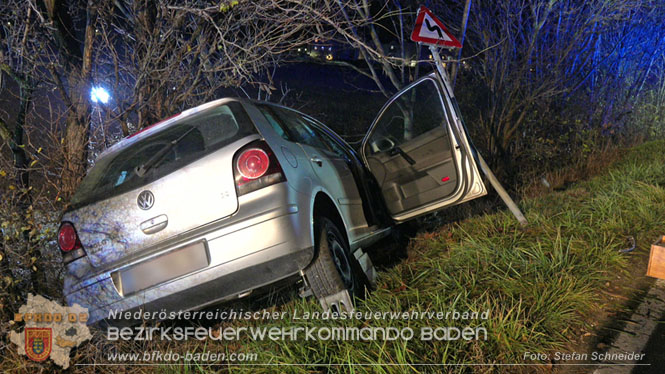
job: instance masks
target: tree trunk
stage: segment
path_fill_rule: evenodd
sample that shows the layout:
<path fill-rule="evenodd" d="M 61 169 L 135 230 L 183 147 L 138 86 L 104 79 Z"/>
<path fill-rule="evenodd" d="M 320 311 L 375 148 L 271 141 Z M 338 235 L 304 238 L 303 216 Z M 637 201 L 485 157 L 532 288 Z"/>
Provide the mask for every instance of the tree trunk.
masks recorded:
<path fill-rule="evenodd" d="M 68 200 L 75 190 L 85 173 L 87 165 L 87 149 L 89 137 L 90 104 L 87 98 L 91 88 L 91 77 L 95 30 L 94 24 L 97 16 L 97 10 L 93 1 L 89 0 L 87 4 L 86 24 L 82 54 L 79 58 L 75 58 L 74 62 L 69 61 L 69 85 L 72 89 L 69 94 L 71 101 L 71 106 L 67 115 L 65 132 L 63 140 L 64 150 L 64 167 L 62 179 L 63 193 Z M 77 56 L 78 51 L 68 49 L 63 46 L 65 56 Z M 60 34 L 64 34 L 64 30 L 60 30 Z"/>
<path fill-rule="evenodd" d="M 63 192 L 68 199 L 72 195 L 85 173 L 87 164 L 87 149 L 89 134 L 89 127 L 87 123 L 89 115 L 90 106 L 82 95 L 78 95 L 73 104 L 75 107 L 70 112 L 67 118 L 64 140 L 65 162 L 62 180 Z M 82 88 L 87 88 L 85 84 L 81 84 Z"/>
<path fill-rule="evenodd" d="M 32 88 L 27 84 L 22 84 L 19 81 L 20 87 L 20 98 L 19 109 L 14 128 L 13 141 L 11 145 L 11 149 L 14 157 L 14 166 L 17 171 L 17 187 L 21 193 L 19 197 L 18 206 L 21 212 L 25 213 L 31 202 L 29 190 L 29 177 L 28 162 L 23 142 L 26 116 L 32 97 Z M 27 236 L 27 232 L 24 232 L 24 236 Z"/>
<path fill-rule="evenodd" d="M 19 99 L 19 109 L 14 126 L 13 138 L 11 144 L 11 149 L 14 157 L 14 167 L 16 171 L 16 182 L 19 193 L 17 204 L 17 208 L 21 223 L 24 248 L 21 249 L 29 256 L 30 262 L 24 264 L 30 273 L 32 292 L 39 294 L 43 293 L 46 286 L 46 278 L 43 269 L 42 253 L 39 247 L 33 245 L 30 233 L 34 226 L 29 223 L 32 215 L 32 198 L 30 188 L 30 181 L 29 160 L 24 147 L 24 136 L 26 123 L 26 119 L 32 100 L 33 88 L 32 83 L 23 77 L 18 83 L 20 92 Z"/>

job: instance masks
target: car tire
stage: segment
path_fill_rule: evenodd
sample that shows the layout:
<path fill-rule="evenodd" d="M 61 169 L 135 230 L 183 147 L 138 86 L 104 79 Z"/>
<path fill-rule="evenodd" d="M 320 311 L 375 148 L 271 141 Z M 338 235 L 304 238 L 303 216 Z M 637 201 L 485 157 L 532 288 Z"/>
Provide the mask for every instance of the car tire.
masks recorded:
<path fill-rule="evenodd" d="M 315 220 L 315 229 L 318 234 L 314 237 L 317 251 L 317 257 L 314 261 L 305 271 L 306 278 L 314 296 L 321 299 L 347 289 L 352 299 L 365 297 L 366 277 L 362 271 L 359 263 L 351 253 L 347 242 L 335 223 L 324 216 Z"/>

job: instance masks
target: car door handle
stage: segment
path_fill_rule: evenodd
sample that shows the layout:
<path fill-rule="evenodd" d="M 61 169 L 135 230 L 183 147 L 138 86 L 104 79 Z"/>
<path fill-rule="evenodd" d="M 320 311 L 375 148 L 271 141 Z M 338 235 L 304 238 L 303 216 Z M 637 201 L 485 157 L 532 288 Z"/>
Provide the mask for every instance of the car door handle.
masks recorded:
<path fill-rule="evenodd" d="M 322 159 L 321 159 L 317 156 L 315 156 L 310 159 L 311 162 L 316 164 L 320 167 L 322 167 L 323 163 Z"/>

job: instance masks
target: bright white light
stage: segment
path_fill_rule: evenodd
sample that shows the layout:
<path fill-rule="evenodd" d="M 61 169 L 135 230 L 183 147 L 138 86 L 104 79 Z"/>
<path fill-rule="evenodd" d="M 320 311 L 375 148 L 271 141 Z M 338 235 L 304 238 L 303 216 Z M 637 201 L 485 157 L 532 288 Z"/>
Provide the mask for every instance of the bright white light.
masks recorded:
<path fill-rule="evenodd" d="M 108 102 L 110 98 L 110 94 L 104 88 L 100 87 L 93 87 L 91 90 L 91 100 L 96 103 L 96 102 L 100 102 L 103 104 L 109 103 Z"/>

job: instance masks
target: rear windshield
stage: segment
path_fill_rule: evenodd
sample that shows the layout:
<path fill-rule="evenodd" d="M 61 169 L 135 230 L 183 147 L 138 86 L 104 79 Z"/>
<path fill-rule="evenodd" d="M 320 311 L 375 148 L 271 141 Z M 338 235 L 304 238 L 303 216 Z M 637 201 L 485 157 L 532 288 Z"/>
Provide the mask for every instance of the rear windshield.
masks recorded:
<path fill-rule="evenodd" d="M 256 132 L 241 104 L 234 102 L 208 109 L 182 119 L 170 125 L 165 129 L 137 142 L 113 155 L 100 159 L 88 173 L 81 183 L 71 202 L 70 210 L 135 189 L 152 182 L 230 143 Z M 136 171 L 161 150 L 174 141 L 178 142 L 142 175 Z"/>

